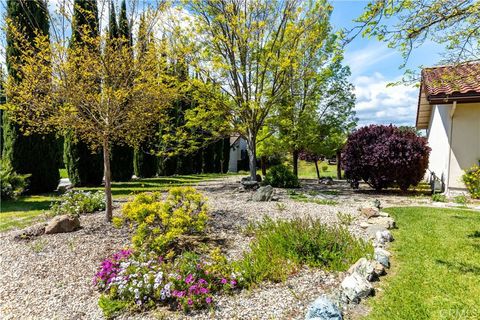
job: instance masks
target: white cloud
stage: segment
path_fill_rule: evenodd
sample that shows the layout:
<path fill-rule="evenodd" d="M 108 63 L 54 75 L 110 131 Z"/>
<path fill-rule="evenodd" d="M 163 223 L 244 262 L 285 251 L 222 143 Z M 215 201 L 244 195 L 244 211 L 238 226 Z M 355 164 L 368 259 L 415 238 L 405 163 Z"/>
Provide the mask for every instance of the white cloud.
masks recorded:
<path fill-rule="evenodd" d="M 360 76 L 353 79 L 357 101 L 356 102 L 356 109 L 359 120 L 359 126 L 370 124 L 388 124 L 392 123 L 398 125 L 415 125 L 416 112 L 418 100 L 418 88 L 410 86 L 400 85 L 387 87 L 388 83 L 397 81 L 399 79 L 386 79 L 381 73 L 377 72 L 370 76 Z"/>
<path fill-rule="evenodd" d="M 347 51 L 345 55 L 345 64 L 349 66 L 353 75 L 361 74 L 368 69 L 381 61 L 386 59 L 391 56 L 396 54 L 395 50 L 389 48 L 385 46 L 378 43 L 374 43 L 376 44 L 371 44 L 361 49 L 356 50 L 352 51 Z"/>

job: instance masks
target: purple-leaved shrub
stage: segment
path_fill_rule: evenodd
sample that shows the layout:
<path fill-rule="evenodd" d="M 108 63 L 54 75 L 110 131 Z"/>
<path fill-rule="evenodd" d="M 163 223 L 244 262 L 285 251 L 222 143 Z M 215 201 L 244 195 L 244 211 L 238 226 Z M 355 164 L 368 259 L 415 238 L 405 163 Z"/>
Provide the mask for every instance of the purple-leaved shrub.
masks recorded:
<path fill-rule="evenodd" d="M 392 125 L 370 125 L 354 131 L 349 137 L 342 154 L 342 160 L 345 176 L 354 188 L 358 188 L 359 182 L 363 180 L 374 189 L 379 190 L 397 185 L 401 190 L 406 191 L 411 186 L 416 186 L 423 178 L 427 169 L 430 150 L 424 137 L 420 137 L 413 129 L 401 129 Z"/>

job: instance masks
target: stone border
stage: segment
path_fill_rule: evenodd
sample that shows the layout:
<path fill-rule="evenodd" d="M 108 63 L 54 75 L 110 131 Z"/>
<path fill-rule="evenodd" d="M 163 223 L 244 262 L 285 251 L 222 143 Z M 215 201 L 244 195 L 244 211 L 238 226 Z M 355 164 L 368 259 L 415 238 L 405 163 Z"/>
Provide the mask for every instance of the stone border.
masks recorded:
<path fill-rule="evenodd" d="M 343 319 L 343 311 L 348 311 L 348 305 L 359 304 L 361 300 L 373 295 L 375 292 L 372 282 L 379 281 L 381 276 L 386 275 L 386 269 L 390 267 L 390 259 L 391 253 L 386 249 L 391 241 L 395 240 L 389 230 L 395 228 L 396 224 L 394 219 L 390 217 L 388 213 L 382 212 L 378 208 L 372 207 L 367 208 L 359 208 L 361 215 L 367 218 L 367 222 L 360 223 L 360 226 L 366 230 L 370 240 L 374 247 L 374 252 L 373 257 L 362 257 L 347 270 L 347 275 L 341 283 L 338 289 L 330 296 L 323 295 L 319 297 L 309 306 L 305 319 L 308 320 L 339 320 Z"/>

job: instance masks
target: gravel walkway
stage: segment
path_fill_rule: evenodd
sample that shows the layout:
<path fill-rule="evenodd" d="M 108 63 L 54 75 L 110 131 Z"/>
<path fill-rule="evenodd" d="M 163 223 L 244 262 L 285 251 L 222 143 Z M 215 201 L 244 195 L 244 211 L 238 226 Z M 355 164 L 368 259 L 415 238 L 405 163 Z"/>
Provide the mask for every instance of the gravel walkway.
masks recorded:
<path fill-rule="evenodd" d="M 130 235 L 127 229 L 116 229 L 103 221 L 103 212 L 81 217 L 82 229 L 74 233 L 66 234 L 45 235 L 34 240 L 17 242 L 12 239 L 14 232 L 0 233 L 0 319 L 102 319 L 102 315 L 97 303 L 99 295 L 92 286 L 92 278 L 100 262 L 112 253 L 130 244 Z M 311 203 L 296 202 L 290 199 L 283 190 L 275 190 L 280 202 L 249 202 L 251 194 L 238 192 L 238 177 L 201 183 L 196 187 L 208 197 L 211 216 L 210 229 L 217 234 L 228 238 L 227 253 L 230 257 L 237 257 L 248 246 L 248 240 L 241 231 L 249 221 L 258 221 L 266 215 L 276 219 L 300 217 L 309 215 L 319 219 L 328 224 L 338 223 L 337 215 L 339 211 L 358 217 L 358 207 L 362 204 L 357 201 L 342 201 L 338 206 L 328 206 Z M 229 296 L 217 296 L 217 307 L 214 313 L 204 311 L 188 316 L 189 319 L 303 319 L 308 304 L 322 293 L 327 293 L 342 280 L 343 275 L 316 270 L 304 269 L 284 283 L 272 284 L 267 283 L 251 291 L 244 290 Z M 121 319 L 168 319 L 185 317 L 179 314 L 160 309 L 153 312 L 134 315 L 124 315 Z M 352 233 L 362 237 L 362 230 L 356 223 L 351 226 Z M 120 211 L 117 207 L 115 215 Z"/>

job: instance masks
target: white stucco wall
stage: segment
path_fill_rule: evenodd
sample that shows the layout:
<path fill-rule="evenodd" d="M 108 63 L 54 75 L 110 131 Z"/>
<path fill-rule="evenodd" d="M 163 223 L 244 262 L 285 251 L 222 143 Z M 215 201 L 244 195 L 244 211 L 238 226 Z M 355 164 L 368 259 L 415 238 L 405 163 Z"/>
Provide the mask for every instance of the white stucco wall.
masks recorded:
<path fill-rule="evenodd" d="M 452 105 L 437 105 L 433 106 L 429 129 L 427 134 L 429 145 L 432 149 L 430 156 L 429 166 L 429 170 L 434 172 L 439 177 L 444 176 L 448 191 L 462 190 L 465 188 L 461 178 L 465 170 L 475 164 L 480 160 L 480 103 L 474 103 L 464 104 L 458 103 L 453 115 L 453 120 L 451 116 Z M 450 152 L 450 142 L 452 147 Z"/>
<path fill-rule="evenodd" d="M 452 152 L 450 168 L 450 173 L 449 188 L 456 189 L 465 187 L 461 179 L 461 178 L 465 170 L 478 163 L 480 158 L 480 103 L 471 103 L 469 104 L 458 104 L 454 113 L 453 119 L 452 142 Z"/>
<path fill-rule="evenodd" d="M 434 105 L 432 109 L 432 114 L 430 120 L 430 124 L 427 133 L 428 142 L 431 149 L 431 152 L 429 160 L 429 170 L 435 173 L 436 176 L 440 178 L 443 176 L 445 182 L 447 177 L 448 169 L 449 141 L 450 128 L 451 122 L 450 115 L 451 105 Z M 427 172 L 427 176 L 429 176 L 431 172 Z"/>

